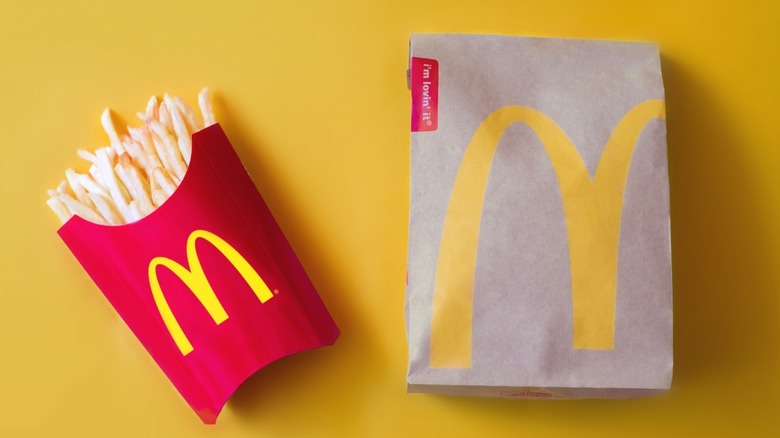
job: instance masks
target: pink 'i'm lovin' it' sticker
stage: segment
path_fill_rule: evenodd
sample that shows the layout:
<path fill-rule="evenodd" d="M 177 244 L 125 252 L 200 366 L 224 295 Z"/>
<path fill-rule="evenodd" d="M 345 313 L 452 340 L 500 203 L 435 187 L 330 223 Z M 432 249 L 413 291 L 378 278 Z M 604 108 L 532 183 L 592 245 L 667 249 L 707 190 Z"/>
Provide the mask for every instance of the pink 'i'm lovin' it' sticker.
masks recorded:
<path fill-rule="evenodd" d="M 411 75 L 412 109 L 411 132 L 436 131 L 438 124 L 438 97 L 439 65 L 437 60 L 424 58 L 413 57 L 411 60 Z"/>

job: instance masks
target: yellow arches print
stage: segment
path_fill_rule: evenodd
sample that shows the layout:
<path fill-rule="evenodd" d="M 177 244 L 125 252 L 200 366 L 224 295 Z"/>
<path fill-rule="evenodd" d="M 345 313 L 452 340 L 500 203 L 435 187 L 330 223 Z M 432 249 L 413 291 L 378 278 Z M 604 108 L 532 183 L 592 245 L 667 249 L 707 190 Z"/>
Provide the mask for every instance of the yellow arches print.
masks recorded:
<path fill-rule="evenodd" d="M 166 257 L 156 257 L 149 263 L 148 274 L 153 297 L 164 323 L 181 353 L 185 356 L 194 350 L 192 346 L 175 317 L 161 289 L 157 275 L 157 266 L 165 266 L 188 287 L 203 306 L 217 325 L 228 319 L 228 315 L 213 290 L 206 276 L 197 254 L 196 245 L 198 239 L 202 239 L 212 244 L 234 267 L 251 288 L 262 304 L 273 298 L 273 294 L 257 272 L 242 255 L 223 239 L 213 233 L 203 230 L 195 230 L 189 235 L 186 245 L 187 260 L 189 269 Z"/>
<path fill-rule="evenodd" d="M 572 287 L 573 349 L 609 350 L 614 348 L 614 335 L 619 234 L 625 187 L 634 147 L 645 125 L 652 119 L 665 117 L 664 100 L 648 100 L 637 105 L 626 113 L 612 133 L 602 153 L 594 179 L 590 174 L 571 140 L 553 120 L 536 110 L 523 106 L 505 106 L 491 113 L 478 127 L 466 149 L 454 183 L 445 219 L 435 278 L 430 346 L 430 367 L 435 368 L 471 368 L 473 294 L 479 234 L 485 192 L 492 161 L 500 139 L 508 127 L 515 123 L 524 123 L 535 132 L 550 158 L 559 184 L 568 238 Z"/>

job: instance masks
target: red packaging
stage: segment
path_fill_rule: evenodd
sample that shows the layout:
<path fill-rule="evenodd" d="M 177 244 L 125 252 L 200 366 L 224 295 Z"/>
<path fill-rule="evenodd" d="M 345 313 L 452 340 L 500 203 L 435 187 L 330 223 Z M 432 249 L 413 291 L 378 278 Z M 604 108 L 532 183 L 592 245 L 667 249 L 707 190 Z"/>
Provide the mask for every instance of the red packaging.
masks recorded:
<path fill-rule="evenodd" d="M 192 135 L 192 155 L 189 168 L 179 187 L 163 205 L 146 217 L 136 222 L 119 226 L 96 225 L 75 215 L 57 232 L 96 284 L 188 403 L 204 423 L 213 424 L 228 399 L 241 383 L 258 370 L 279 358 L 309 349 L 333 344 L 339 336 L 339 331 L 285 237 L 219 125 L 213 125 Z"/>

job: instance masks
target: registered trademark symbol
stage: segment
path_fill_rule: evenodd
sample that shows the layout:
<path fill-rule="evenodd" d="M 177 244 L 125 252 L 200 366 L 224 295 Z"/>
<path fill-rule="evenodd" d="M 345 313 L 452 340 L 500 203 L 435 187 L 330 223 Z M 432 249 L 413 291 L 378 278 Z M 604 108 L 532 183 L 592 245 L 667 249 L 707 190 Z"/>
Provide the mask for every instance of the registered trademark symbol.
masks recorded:
<path fill-rule="evenodd" d="M 429 126 L 432 125 L 432 121 L 428 120 L 430 121 L 428 121 L 425 123 Z"/>
<path fill-rule="evenodd" d="M 278 295 L 279 294 L 279 290 L 278 289 L 274 289 L 273 292 L 274 295 Z"/>

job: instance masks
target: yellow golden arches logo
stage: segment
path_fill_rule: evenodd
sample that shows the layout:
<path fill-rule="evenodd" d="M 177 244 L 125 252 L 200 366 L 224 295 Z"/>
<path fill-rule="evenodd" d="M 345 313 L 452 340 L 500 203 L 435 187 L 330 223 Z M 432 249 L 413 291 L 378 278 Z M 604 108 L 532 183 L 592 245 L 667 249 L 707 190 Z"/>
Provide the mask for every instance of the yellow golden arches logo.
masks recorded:
<path fill-rule="evenodd" d="M 525 106 L 507 106 L 494 111 L 479 126 L 466 149 L 454 183 L 445 219 L 435 278 L 430 346 L 430 367 L 435 368 L 470 368 L 471 362 L 473 292 L 480 224 L 487 181 L 492 161 L 501 136 L 511 124 L 521 122 L 534 130 L 552 162 L 560 190 L 568 238 L 572 283 L 573 349 L 613 349 L 615 314 L 618 244 L 625 186 L 635 144 L 646 123 L 655 118 L 665 118 L 664 101 L 648 100 L 637 105 L 626 113 L 612 133 L 604 149 L 594 179 L 589 173 L 581 157 L 568 137 L 555 122 L 540 112 Z"/>
<path fill-rule="evenodd" d="M 164 266 L 184 282 L 207 311 L 217 325 L 227 320 L 228 316 L 208 281 L 197 254 L 196 245 L 197 240 L 202 239 L 212 244 L 236 269 L 251 288 L 262 304 L 274 297 L 266 284 L 255 270 L 240 253 L 224 240 L 213 233 L 203 230 L 196 230 L 189 235 L 186 245 L 187 260 L 189 269 L 166 257 L 156 257 L 149 263 L 148 274 L 153 297 L 165 325 L 182 354 L 186 355 L 193 351 L 193 347 L 184 333 L 174 315 L 161 289 L 157 275 L 157 266 Z"/>

